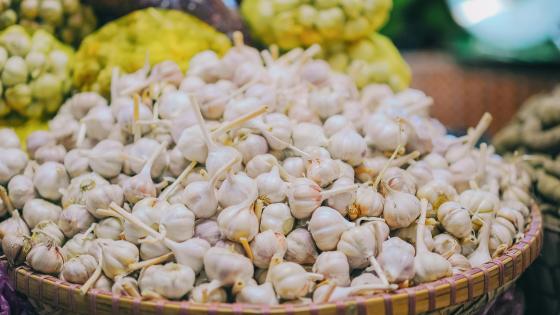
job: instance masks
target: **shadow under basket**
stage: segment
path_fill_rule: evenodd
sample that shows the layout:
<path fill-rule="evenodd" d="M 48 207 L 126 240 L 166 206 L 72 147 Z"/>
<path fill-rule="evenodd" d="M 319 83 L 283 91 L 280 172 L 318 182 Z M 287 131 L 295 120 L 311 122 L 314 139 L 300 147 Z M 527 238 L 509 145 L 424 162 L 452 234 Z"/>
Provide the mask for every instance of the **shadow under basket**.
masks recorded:
<path fill-rule="evenodd" d="M 450 277 L 389 293 L 366 296 L 352 297 L 340 302 L 322 304 L 265 306 L 241 304 L 203 304 L 184 301 L 170 301 L 166 300 L 144 301 L 127 297 L 112 296 L 110 292 L 104 292 L 93 289 L 83 296 L 79 292 L 79 285 L 73 285 L 51 276 L 36 273 L 26 266 L 8 269 L 10 280 L 16 290 L 30 298 L 40 314 L 95 314 L 99 315 L 114 314 L 153 314 L 170 315 L 233 314 L 342 315 L 367 315 L 452 314 L 476 314 L 501 293 L 510 287 L 538 256 L 542 245 L 542 218 L 539 208 L 534 205 L 531 210 L 531 221 L 522 240 L 511 247 L 501 256 L 481 266 Z M 7 263 L 4 258 L 0 263 Z"/>

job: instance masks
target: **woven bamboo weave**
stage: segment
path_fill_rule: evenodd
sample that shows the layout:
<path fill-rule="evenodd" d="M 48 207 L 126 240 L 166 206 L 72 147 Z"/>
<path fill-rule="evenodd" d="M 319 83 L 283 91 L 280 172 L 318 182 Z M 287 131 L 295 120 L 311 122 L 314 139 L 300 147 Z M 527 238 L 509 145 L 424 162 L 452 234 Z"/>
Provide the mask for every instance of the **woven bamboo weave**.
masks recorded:
<path fill-rule="evenodd" d="M 15 289 L 27 296 L 38 304 L 45 304 L 44 309 L 51 307 L 51 315 L 56 310 L 63 310 L 67 313 L 104 315 L 113 314 L 181 315 L 260 314 L 313 315 L 410 315 L 443 310 L 442 314 L 453 314 L 453 308 L 448 307 L 478 301 L 487 294 L 509 285 L 519 277 L 538 256 L 542 245 L 542 218 L 538 208 L 533 206 L 531 216 L 532 220 L 522 240 L 507 250 L 505 254 L 482 266 L 451 277 L 390 293 L 364 297 L 353 297 L 341 302 L 327 304 L 262 306 L 241 304 L 200 304 L 183 301 L 179 302 L 166 300 L 150 301 L 113 296 L 108 292 L 92 290 L 84 296 L 79 295 L 78 285 L 69 284 L 51 276 L 38 274 L 24 266 L 8 270 Z"/>

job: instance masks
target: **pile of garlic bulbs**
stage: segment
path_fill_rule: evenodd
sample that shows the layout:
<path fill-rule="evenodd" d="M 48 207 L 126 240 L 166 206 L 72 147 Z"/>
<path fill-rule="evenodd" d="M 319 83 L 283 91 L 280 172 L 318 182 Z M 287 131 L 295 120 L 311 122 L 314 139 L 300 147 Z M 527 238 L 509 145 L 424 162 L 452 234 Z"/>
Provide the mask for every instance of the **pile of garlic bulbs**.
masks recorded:
<path fill-rule="evenodd" d="M 118 295 L 149 298 L 186 299 L 196 302 L 236 302 L 264 304 L 324 302 L 392 290 L 442 278 L 480 265 L 499 255 L 523 235 L 532 201 L 528 191 L 530 179 L 519 161 L 504 161 L 486 144 L 474 147 L 492 119 L 488 114 L 464 137 L 449 136 L 441 123 L 427 115 L 432 99 L 412 88 L 395 94 L 385 85 L 370 85 L 359 91 L 349 77 L 332 71 L 324 61 L 312 59 L 318 48 L 295 49 L 278 58 L 274 52 L 256 50 L 238 42 L 221 60 L 211 50 L 195 55 L 185 76 L 173 62 L 164 62 L 125 76 L 113 71 L 110 102 L 95 93 L 79 93 L 68 99 L 50 125 L 50 130 L 31 133 L 26 144 L 27 154 L 21 150 L 17 137 L 9 130 L 0 130 L 0 209 L 6 217 L 0 224 L 3 251 L 12 265 L 25 263 L 38 272 L 55 275 L 71 283 L 82 284 L 82 292 L 94 287 Z"/>

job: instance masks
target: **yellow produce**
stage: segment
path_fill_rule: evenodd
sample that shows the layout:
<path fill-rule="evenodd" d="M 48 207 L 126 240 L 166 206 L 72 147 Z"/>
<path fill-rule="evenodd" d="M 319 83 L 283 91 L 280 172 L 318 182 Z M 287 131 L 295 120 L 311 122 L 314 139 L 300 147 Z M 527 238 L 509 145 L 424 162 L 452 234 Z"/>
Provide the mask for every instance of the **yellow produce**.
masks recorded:
<path fill-rule="evenodd" d="M 64 96 L 69 92 L 71 84 L 71 71 L 73 59 L 73 49 L 59 42 L 50 34 L 40 29 L 30 36 L 22 26 L 14 25 L 0 33 L 0 77 L 1 81 L 0 88 L 0 118 L 19 116 L 26 118 L 40 118 L 55 112 L 64 100 Z"/>
<path fill-rule="evenodd" d="M 69 44 L 77 45 L 81 39 L 90 33 L 95 29 L 97 23 L 96 18 L 91 7 L 87 5 L 82 4 L 80 0 L 2 0 L 0 3 L 0 30 L 15 24 L 19 24 L 31 31 L 41 29 L 56 35 L 62 41 Z"/>
<path fill-rule="evenodd" d="M 392 4 L 392 0 L 244 0 L 241 7 L 241 11 L 255 37 L 268 45 L 276 44 L 283 49 L 288 49 L 315 44 L 321 44 L 327 41 L 355 41 L 380 29 L 387 21 Z"/>
<path fill-rule="evenodd" d="M 390 39 L 380 34 L 374 33 L 374 34 L 354 42 L 347 42 L 329 43 L 322 46 L 324 58 L 329 62 L 334 69 L 347 73 L 353 78 L 357 85 L 361 88 L 370 83 L 387 83 L 393 90 L 398 91 L 408 87 L 411 79 L 411 72 L 408 66 Z"/>
<path fill-rule="evenodd" d="M 108 95 L 111 75 L 113 67 L 118 67 L 123 72 L 129 73 L 137 70 L 143 66 L 147 54 L 152 65 L 166 60 L 171 60 L 177 63 L 183 71 L 187 70 L 190 58 L 199 52 L 210 49 L 221 55 L 227 51 L 231 45 L 226 35 L 218 32 L 210 26 L 195 17 L 179 11 L 149 8 L 144 10 L 137 11 L 107 24 L 97 31 L 84 39 L 76 55 L 76 65 L 74 75 L 74 83 L 81 91 L 96 91 L 104 95 Z"/>

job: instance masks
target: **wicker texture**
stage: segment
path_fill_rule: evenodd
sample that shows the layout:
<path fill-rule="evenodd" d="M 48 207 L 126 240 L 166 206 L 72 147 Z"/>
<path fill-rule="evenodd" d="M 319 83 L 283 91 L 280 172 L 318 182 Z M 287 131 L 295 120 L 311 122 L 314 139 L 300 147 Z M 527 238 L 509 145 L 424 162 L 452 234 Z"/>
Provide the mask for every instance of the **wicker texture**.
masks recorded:
<path fill-rule="evenodd" d="M 239 304 L 199 304 L 187 302 L 160 301 L 143 301 L 126 297 L 111 296 L 109 292 L 101 292 L 94 289 L 84 296 L 79 295 L 78 285 L 71 285 L 51 276 L 38 274 L 26 267 L 20 267 L 8 270 L 15 289 L 39 303 L 48 304 L 54 310 L 65 310 L 74 314 L 94 314 L 98 315 L 117 314 L 148 314 L 159 315 L 186 314 L 190 315 L 207 314 L 240 314 L 339 315 L 343 314 L 370 315 L 409 315 L 444 310 L 437 313 L 446 314 L 458 314 L 452 308 L 445 311 L 447 307 L 468 303 L 475 303 L 489 293 L 494 294 L 517 279 L 538 256 L 542 245 L 542 219 L 538 207 L 532 207 L 532 220 L 523 239 L 506 251 L 504 255 L 482 266 L 454 276 L 411 288 L 402 289 L 390 294 L 383 294 L 367 297 L 356 297 L 341 302 L 316 305 L 294 305 L 262 306 Z M 43 311 L 48 308 L 42 306 Z"/>

